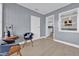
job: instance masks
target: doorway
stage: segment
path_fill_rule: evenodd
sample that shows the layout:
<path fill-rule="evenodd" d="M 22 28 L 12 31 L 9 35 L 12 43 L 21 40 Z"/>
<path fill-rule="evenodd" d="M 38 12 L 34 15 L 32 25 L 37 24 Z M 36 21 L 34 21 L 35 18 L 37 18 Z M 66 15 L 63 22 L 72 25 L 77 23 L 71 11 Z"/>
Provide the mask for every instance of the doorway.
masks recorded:
<path fill-rule="evenodd" d="M 49 37 L 55 38 L 55 30 L 54 26 L 55 28 L 54 23 L 54 15 L 53 15 L 46 17 L 46 36 Z"/>
<path fill-rule="evenodd" d="M 31 19 L 31 32 L 34 33 L 34 39 L 39 39 L 40 37 L 40 17 L 34 16 L 32 14 Z"/>

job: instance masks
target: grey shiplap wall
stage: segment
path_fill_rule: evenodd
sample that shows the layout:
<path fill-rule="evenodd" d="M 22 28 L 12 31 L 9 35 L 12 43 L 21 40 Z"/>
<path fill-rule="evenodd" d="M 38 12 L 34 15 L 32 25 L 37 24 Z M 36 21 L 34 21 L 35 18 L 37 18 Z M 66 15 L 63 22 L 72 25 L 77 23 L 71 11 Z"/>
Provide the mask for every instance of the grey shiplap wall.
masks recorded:
<path fill-rule="evenodd" d="M 40 30 L 40 34 L 41 32 L 40 36 L 44 36 L 45 34 L 45 16 L 36 12 L 33 11 L 27 8 L 26 8 L 14 3 L 7 3 L 5 4 L 4 2 L 3 7 L 3 16 L 4 24 L 4 28 L 5 30 L 5 26 L 8 25 L 13 24 L 14 26 L 15 33 L 18 35 L 21 35 L 25 33 L 26 32 L 32 31 L 31 30 L 31 24 L 30 20 L 31 22 L 30 16 L 33 15 L 40 17 L 41 18 L 40 22 L 41 22 L 40 28 L 41 26 Z"/>
<path fill-rule="evenodd" d="M 79 7 L 79 3 L 74 3 L 70 4 L 67 6 L 52 12 L 47 14 L 46 16 L 53 15 L 54 15 L 54 18 L 55 22 L 54 20 L 55 24 L 55 35 L 57 40 L 59 40 L 71 43 L 79 45 L 79 33 L 76 33 L 72 32 L 74 33 L 68 32 L 59 32 L 58 29 L 58 23 L 59 17 L 58 19 L 58 14 L 62 12 L 67 11 L 72 9 L 77 8 Z"/>

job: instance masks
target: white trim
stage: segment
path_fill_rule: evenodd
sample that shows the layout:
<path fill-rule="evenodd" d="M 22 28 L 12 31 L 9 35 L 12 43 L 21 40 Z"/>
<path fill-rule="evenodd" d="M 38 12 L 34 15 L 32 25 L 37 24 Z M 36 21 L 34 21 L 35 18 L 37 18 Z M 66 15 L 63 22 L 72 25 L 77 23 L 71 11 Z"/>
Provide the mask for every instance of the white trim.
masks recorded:
<path fill-rule="evenodd" d="M 46 38 L 48 36 L 43 36 L 38 39 Z"/>
<path fill-rule="evenodd" d="M 61 43 L 74 47 L 79 48 L 79 45 L 73 44 L 74 43 L 70 43 L 63 41 L 54 39 L 54 41 Z"/>
<path fill-rule="evenodd" d="M 78 7 L 78 11 L 77 20 L 77 27 L 79 33 L 79 9 Z"/>
<path fill-rule="evenodd" d="M 39 39 L 46 38 L 48 36 L 41 36 L 41 37 L 33 39 L 32 38 L 33 41 Z"/>
<path fill-rule="evenodd" d="M 38 39 L 46 38 L 48 36 L 43 36 L 39 38 L 31 39 L 34 41 Z M 26 43 L 27 42 L 25 41 L 23 41 L 18 43 L 21 45 Z M 28 42 L 30 42 L 30 40 L 27 41 Z"/>
<path fill-rule="evenodd" d="M 0 3 L 0 40 L 2 37 L 2 12 L 3 10 L 2 11 L 3 7 L 2 9 L 3 5 L 4 4 Z"/>
<path fill-rule="evenodd" d="M 79 33 L 79 22 L 78 24 L 79 18 L 78 20 L 79 16 L 79 8 L 77 8 L 67 11 L 59 13 L 59 19 L 58 24 L 58 28 L 60 32 L 70 32 Z M 64 30 L 61 30 L 61 20 L 60 16 L 63 14 L 72 13 L 74 11 L 78 12 L 77 13 L 77 31 Z"/>
<path fill-rule="evenodd" d="M 41 36 L 41 37 L 33 39 L 34 40 L 45 38 L 48 36 Z"/>

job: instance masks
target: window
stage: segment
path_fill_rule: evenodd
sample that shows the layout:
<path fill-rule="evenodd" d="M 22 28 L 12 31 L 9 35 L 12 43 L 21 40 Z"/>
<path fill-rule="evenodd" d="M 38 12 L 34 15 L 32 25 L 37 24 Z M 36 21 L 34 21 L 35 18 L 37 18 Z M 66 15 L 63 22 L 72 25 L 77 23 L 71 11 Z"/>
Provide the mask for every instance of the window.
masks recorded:
<path fill-rule="evenodd" d="M 59 27 L 59 31 L 68 32 L 79 32 L 79 26 L 77 25 L 79 25 L 78 21 L 79 21 L 77 18 L 78 18 L 78 8 L 70 10 L 69 11 L 63 12 L 59 14 L 59 23 L 58 21 L 59 25 L 58 23 Z"/>

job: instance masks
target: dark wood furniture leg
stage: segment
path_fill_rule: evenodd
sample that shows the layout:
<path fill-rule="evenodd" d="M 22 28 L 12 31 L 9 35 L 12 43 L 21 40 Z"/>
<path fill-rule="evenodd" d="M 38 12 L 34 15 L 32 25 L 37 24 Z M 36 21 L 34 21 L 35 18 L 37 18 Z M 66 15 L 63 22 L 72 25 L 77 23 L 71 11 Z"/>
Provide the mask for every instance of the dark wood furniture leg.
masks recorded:
<path fill-rule="evenodd" d="M 21 50 L 21 46 L 19 45 L 15 45 L 11 47 L 9 51 L 8 56 L 13 55 L 11 54 L 18 53 L 16 54 L 22 56 L 22 55 L 20 51 Z"/>

